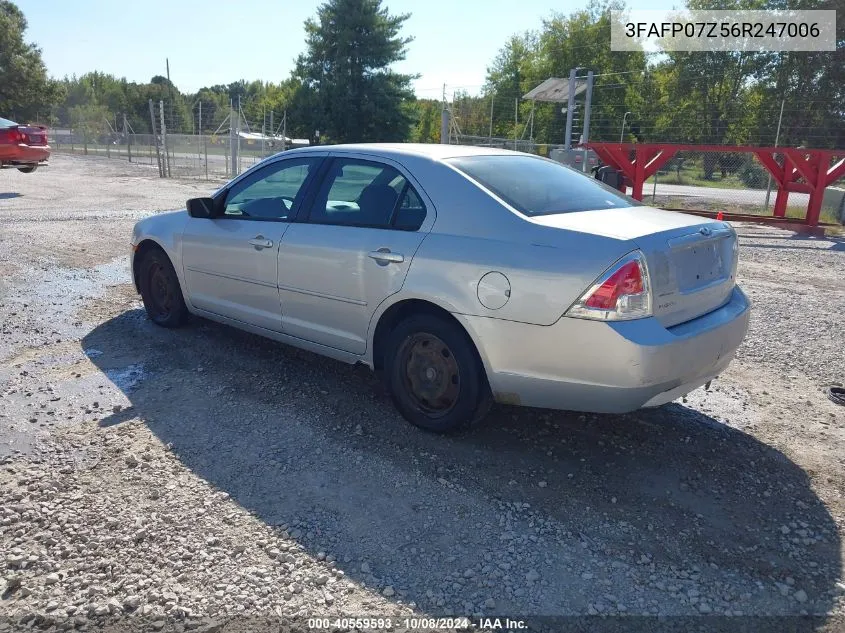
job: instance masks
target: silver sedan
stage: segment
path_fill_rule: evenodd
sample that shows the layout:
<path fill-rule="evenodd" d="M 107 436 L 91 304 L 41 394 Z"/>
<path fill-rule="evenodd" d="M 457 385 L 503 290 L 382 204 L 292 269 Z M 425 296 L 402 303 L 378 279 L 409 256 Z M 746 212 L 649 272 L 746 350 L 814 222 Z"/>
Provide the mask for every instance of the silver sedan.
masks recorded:
<path fill-rule="evenodd" d="M 131 270 L 150 319 L 164 327 L 180 326 L 191 313 L 349 363 L 364 363 L 382 376 L 400 413 L 413 424 L 435 431 L 453 430 L 482 418 L 492 402 L 583 411 L 619 413 L 667 403 L 708 382 L 725 369 L 747 332 L 750 304 L 736 283 L 737 236 L 730 224 L 644 206 L 590 177 L 544 158 L 515 152 L 447 145 L 374 144 L 312 147 L 285 152 L 266 159 L 207 197 L 188 200 L 187 209 L 149 217 L 137 223 L 132 237 Z"/>

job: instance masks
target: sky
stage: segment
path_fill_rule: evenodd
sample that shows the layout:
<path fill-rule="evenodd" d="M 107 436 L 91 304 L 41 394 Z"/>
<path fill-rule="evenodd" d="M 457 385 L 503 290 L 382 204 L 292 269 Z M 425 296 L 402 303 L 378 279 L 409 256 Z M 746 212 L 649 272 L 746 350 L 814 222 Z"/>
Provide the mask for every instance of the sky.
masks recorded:
<path fill-rule="evenodd" d="M 49 74 L 57 78 L 96 70 L 138 82 L 148 82 L 153 75 L 166 75 L 166 59 L 170 59 L 170 78 L 182 92 L 193 92 L 204 86 L 229 83 L 240 79 L 279 82 L 290 75 L 296 56 L 305 49 L 303 22 L 316 14 L 319 0 L 148 0 L 121 4 L 111 0 L 15 0 L 28 20 L 27 40 L 40 46 Z M 422 75 L 415 82 L 417 97 L 440 98 L 445 82 L 448 94 L 461 88 L 475 94 L 484 82 L 487 68 L 509 36 L 541 27 L 542 20 L 556 12 L 567 14 L 587 5 L 585 0 L 383 0 L 391 14 L 411 13 L 402 34 L 413 37 L 405 59 L 394 67 L 400 72 Z M 669 8 L 669 0 L 651 0 L 649 8 Z"/>

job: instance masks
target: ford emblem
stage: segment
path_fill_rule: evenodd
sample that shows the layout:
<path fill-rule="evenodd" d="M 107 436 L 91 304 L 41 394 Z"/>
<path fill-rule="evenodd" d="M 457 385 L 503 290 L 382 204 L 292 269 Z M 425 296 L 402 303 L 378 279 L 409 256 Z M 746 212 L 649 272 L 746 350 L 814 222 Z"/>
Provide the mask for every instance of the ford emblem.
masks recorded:
<path fill-rule="evenodd" d="M 704 227 L 700 228 L 700 233 L 704 236 L 709 236 L 712 234 L 712 230 L 708 227 Z"/>

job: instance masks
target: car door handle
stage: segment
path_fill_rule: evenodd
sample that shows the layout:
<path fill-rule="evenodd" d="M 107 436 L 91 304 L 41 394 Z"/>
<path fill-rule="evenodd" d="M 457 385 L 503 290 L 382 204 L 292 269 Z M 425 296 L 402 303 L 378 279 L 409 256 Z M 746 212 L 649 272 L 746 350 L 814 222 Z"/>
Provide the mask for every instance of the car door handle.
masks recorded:
<path fill-rule="evenodd" d="M 254 238 L 249 240 L 249 243 L 258 249 L 270 248 L 274 245 L 272 241 L 264 238 L 263 236 L 259 235 Z"/>
<path fill-rule="evenodd" d="M 382 250 L 373 251 L 368 254 L 368 256 L 381 264 L 394 263 L 401 263 L 405 260 L 402 254 L 389 252 L 389 249 L 380 249 Z"/>

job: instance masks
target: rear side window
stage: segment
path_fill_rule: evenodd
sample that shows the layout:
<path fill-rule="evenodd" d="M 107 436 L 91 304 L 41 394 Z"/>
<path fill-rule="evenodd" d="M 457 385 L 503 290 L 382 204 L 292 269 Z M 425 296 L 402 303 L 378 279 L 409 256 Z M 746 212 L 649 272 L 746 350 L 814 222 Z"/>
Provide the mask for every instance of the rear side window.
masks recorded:
<path fill-rule="evenodd" d="M 334 160 L 309 215 L 309 221 L 315 223 L 402 230 L 417 231 L 425 219 L 426 211 L 418 195 L 404 176 L 392 166 L 372 161 L 339 158 Z"/>
<path fill-rule="evenodd" d="M 537 157 L 513 155 L 464 156 L 446 161 L 489 190 L 518 211 L 529 216 L 545 215 L 581 211 L 638 206 L 638 202 L 592 177 L 550 160 Z"/>

